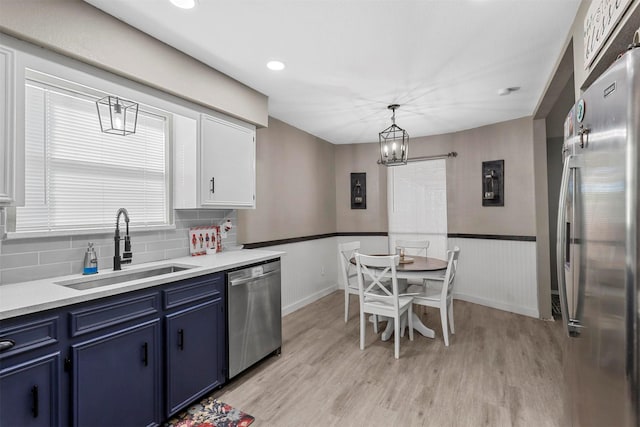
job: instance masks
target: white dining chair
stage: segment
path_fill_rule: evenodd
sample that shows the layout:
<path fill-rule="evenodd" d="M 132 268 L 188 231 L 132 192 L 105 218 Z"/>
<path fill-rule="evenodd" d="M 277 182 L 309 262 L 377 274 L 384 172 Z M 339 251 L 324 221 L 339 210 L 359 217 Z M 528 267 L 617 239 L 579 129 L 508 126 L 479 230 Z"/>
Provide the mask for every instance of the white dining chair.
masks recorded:
<path fill-rule="evenodd" d="M 345 317 L 345 324 L 348 320 L 349 312 L 350 295 L 358 295 L 358 283 L 356 278 L 357 272 L 356 266 L 350 262 L 356 251 L 360 249 L 360 241 L 354 241 L 352 242 L 342 243 L 338 245 L 338 250 L 341 269 L 342 280 L 344 285 Z"/>
<path fill-rule="evenodd" d="M 406 255 L 410 255 L 427 256 L 427 251 L 429 247 L 430 243 L 428 240 L 405 240 L 399 239 L 395 241 L 395 248 L 402 248 L 405 252 Z"/>
<path fill-rule="evenodd" d="M 409 338 L 413 341 L 412 296 L 399 296 L 396 268 L 400 257 L 396 255 L 374 256 L 360 254 L 356 252 L 355 256 L 356 260 L 360 307 L 360 349 L 364 350 L 365 343 L 366 313 L 376 316 L 384 316 L 394 320 L 394 357 L 399 360 L 401 317 L 406 314 L 409 326 Z M 387 286 L 390 279 L 391 287 Z"/>
<path fill-rule="evenodd" d="M 449 347 L 449 340 L 448 327 L 450 323 L 451 334 L 455 334 L 455 330 L 453 312 L 453 299 L 452 295 L 460 250 L 458 246 L 451 250 L 447 251 L 447 268 L 443 278 L 425 279 L 426 284 L 421 292 L 413 295 L 413 300 L 414 304 L 430 307 L 439 308 L 445 345 Z M 440 284 L 440 286 L 435 286 L 432 284 Z M 411 289 L 413 292 L 414 288 L 412 285 Z"/>
<path fill-rule="evenodd" d="M 428 240 L 407 240 L 399 239 L 395 241 L 395 247 L 393 251 L 395 254 L 395 249 L 401 248 L 406 256 L 410 257 L 412 255 L 422 256 L 427 257 L 427 253 L 430 243 Z M 415 279 L 405 279 L 409 285 L 416 284 L 420 284 L 420 281 Z M 426 282 L 423 282 L 423 285 L 426 285 Z"/>

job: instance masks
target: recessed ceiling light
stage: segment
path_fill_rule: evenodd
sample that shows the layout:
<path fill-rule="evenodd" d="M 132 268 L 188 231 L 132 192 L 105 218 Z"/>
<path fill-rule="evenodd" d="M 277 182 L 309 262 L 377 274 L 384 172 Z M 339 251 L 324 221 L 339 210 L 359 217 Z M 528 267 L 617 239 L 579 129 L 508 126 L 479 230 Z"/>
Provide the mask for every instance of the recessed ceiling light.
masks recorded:
<path fill-rule="evenodd" d="M 184 9 L 191 9 L 195 7 L 195 4 L 196 0 L 170 0 L 171 3 L 175 6 Z"/>
<path fill-rule="evenodd" d="M 275 60 L 271 60 L 273 61 L 269 61 L 266 65 L 270 70 L 279 71 L 284 69 L 285 68 L 285 64 L 283 62 Z"/>

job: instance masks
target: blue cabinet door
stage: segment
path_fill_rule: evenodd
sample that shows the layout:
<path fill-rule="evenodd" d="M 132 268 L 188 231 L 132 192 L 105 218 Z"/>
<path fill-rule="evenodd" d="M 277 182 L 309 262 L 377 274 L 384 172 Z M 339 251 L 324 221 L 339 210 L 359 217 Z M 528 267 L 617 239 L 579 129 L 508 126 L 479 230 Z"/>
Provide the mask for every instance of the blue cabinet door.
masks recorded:
<path fill-rule="evenodd" d="M 55 353 L 0 370 L 0 426 L 42 427 L 53 426 L 58 426 L 60 422 L 59 403 L 58 399 L 60 392 L 59 387 L 60 353 Z"/>
<path fill-rule="evenodd" d="M 160 344 L 160 319 L 150 321 L 93 339 L 72 346 L 73 362 L 73 426 L 111 427 L 142 426 L 158 425 L 161 421 L 160 410 L 161 373 Z"/>
<path fill-rule="evenodd" d="M 167 416 L 170 416 L 196 399 L 224 382 L 224 312 L 221 298 L 217 298 L 166 316 L 167 372 Z"/>

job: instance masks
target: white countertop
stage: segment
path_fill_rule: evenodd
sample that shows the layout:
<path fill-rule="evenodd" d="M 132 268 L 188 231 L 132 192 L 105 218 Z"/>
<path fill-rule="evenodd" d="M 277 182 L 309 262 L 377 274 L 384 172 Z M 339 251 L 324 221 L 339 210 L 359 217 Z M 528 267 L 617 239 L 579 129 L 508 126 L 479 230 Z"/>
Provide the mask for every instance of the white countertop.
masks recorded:
<path fill-rule="evenodd" d="M 101 271 L 95 275 L 85 276 L 79 274 L 11 284 L 0 285 L 0 320 L 106 297 L 203 275 L 231 269 L 253 263 L 280 257 L 286 254 L 285 252 L 253 249 L 223 252 L 213 255 L 191 256 L 149 263 L 129 265 L 124 265 L 121 272 L 114 272 L 110 269 Z M 138 270 L 144 270 L 154 266 L 173 265 L 195 266 L 194 268 L 167 274 L 84 290 L 79 290 L 56 284 L 58 282 L 92 277 L 97 279 L 115 274 L 121 274 Z"/>

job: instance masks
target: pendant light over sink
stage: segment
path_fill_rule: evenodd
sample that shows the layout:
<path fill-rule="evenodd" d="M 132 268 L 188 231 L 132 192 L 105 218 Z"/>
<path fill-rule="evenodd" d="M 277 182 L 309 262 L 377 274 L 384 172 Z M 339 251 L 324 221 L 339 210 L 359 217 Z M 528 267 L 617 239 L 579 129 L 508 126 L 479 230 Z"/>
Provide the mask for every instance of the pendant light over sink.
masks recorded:
<path fill-rule="evenodd" d="M 386 107 L 392 111 L 392 125 L 385 129 L 379 133 L 380 153 L 380 159 L 378 163 L 387 166 L 406 165 L 408 160 L 408 150 L 409 134 L 403 129 L 396 125 L 395 120 L 395 110 L 401 106 L 398 104 L 392 104 Z"/>
<path fill-rule="evenodd" d="M 109 95 L 95 102 L 96 104 L 102 133 L 106 133 L 120 135 L 124 136 L 132 134 L 136 132 L 138 109 L 138 103 L 120 98 L 116 96 Z"/>

